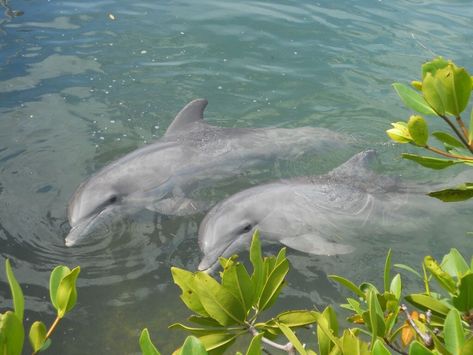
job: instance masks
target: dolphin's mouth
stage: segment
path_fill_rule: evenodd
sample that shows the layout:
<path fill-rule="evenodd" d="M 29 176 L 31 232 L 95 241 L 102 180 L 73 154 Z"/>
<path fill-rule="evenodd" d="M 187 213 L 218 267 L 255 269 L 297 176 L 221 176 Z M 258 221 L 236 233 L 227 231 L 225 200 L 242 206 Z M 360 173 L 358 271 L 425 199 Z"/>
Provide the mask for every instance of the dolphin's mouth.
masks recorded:
<path fill-rule="evenodd" d="M 99 213 L 81 221 L 77 224 L 72 227 L 65 239 L 65 245 L 68 247 L 74 246 L 82 242 L 90 233 L 96 229 L 98 223 L 97 222 L 102 215 L 105 214 L 105 209 Z"/>

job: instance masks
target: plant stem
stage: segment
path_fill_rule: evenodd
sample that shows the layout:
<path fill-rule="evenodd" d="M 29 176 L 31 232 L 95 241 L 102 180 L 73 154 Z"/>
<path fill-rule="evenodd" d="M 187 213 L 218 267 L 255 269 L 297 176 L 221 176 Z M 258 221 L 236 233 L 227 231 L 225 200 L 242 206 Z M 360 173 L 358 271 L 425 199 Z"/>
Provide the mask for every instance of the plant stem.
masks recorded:
<path fill-rule="evenodd" d="M 443 156 L 455 159 L 459 159 L 464 160 L 473 161 L 473 157 L 471 157 L 455 155 L 448 153 L 434 147 L 433 147 L 426 145 L 424 148 Z"/>
<path fill-rule="evenodd" d="M 425 345 L 429 348 L 433 345 L 433 341 L 432 337 L 428 334 L 425 334 L 419 329 L 409 313 L 406 305 L 402 303 L 401 307 L 401 310 L 405 313 L 407 320 L 416 333 L 421 337 Z"/>
<path fill-rule="evenodd" d="M 289 342 L 284 345 L 274 342 L 264 337 L 261 338 L 261 339 L 263 343 L 264 343 L 274 348 L 285 351 L 288 355 L 296 355 L 296 352 L 294 347 L 292 343 L 290 342 Z M 252 326 L 250 326 L 249 329 L 250 333 L 254 336 L 260 335 L 259 334 L 259 332 Z"/>
<path fill-rule="evenodd" d="M 473 148 L 471 148 L 467 141 L 460 131 L 457 128 L 451 121 L 447 116 L 443 115 L 439 115 L 451 128 L 462 142 L 463 143 L 465 147 L 467 147 L 472 154 L 473 154 Z"/>
<path fill-rule="evenodd" d="M 468 140 L 468 130 L 465 125 L 460 115 L 459 114 L 456 118 L 457 123 L 461 129 L 466 140 Z"/>
<path fill-rule="evenodd" d="M 387 338 L 383 338 L 387 346 L 398 353 L 404 355 L 408 355 L 408 353 L 401 350 L 396 347 L 391 343 L 389 341 Z"/>

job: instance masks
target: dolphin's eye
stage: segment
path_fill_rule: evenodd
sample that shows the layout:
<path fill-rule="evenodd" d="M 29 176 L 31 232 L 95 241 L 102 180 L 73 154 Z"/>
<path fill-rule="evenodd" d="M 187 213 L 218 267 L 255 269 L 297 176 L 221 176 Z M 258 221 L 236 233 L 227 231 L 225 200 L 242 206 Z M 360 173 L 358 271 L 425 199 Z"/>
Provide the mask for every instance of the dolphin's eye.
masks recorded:
<path fill-rule="evenodd" d="M 251 232 L 252 226 L 251 224 L 248 224 L 246 225 L 242 228 L 242 232 L 245 233 L 249 232 L 250 230 Z"/>
<path fill-rule="evenodd" d="M 118 201 L 118 197 L 114 195 L 113 196 L 109 198 L 108 202 L 111 204 L 116 203 Z"/>

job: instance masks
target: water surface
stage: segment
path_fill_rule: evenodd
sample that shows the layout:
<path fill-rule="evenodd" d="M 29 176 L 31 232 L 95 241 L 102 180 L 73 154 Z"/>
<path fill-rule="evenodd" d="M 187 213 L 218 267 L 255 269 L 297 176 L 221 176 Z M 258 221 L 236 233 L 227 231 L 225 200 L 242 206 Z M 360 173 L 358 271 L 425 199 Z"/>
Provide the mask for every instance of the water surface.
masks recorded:
<path fill-rule="evenodd" d="M 63 240 L 68 231 L 66 208 L 69 197 L 81 181 L 110 161 L 161 137 L 176 112 L 187 102 L 200 96 L 209 99 L 206 119 L 216 125 L 228 127 L 297 127 L 306 125 L 323 127 L 349 134 L 359 142 L 356 147 L 324 157 L 322 162 L 307 158 L 291 162 L 281 162 L 250 172 L 205 191 L 210 196 L 222 196 L 274 178 L 326 172 L 363 148 L 377 148 L 382 161 L 381 172 L 402 175 L 407 181 L 422 182 L 446 179 L 458 171 L 434 173 L 398 159 L 401 152 L 410 149 L 389 144 L 384 132 L 392 121 L 406 118 L 410 112 L 403 108 L 390 85 L 394 81 L 406 82 L 419 76 L 421 63 L 439 54 L 473 70 L 471 45 L 473 8 L 468 1 L 267 1 L 152 1 L 11 1 L 8 6 L 25 14 L 17 17 L 1 16 L 0 23 L 0 250 L 2 258 L 10 258 L 25 292 L 28 322 L 41 318 L 48 324 L 55 317 L 48 303 L 47 284 L 50 270 L 59 263 L 82 267 L 79 283 L 79 302 L 54 337 L 52 354 L 137 353 L 139 331 L 146 325 L 164 353 L 169 353 L 185 338 L 183 333 L 167 330 L 168 324 L 184 320 L 188 313 L 178 298 L 179 290 L 173 285 L 169 269 L 171 265 L 194 269 L 199 261 L 196 232 L 203 215 L 171 218 L 145 211 L 126 217 L 115 226 L 115 235 L 77 248 L 65 248 Z M 315 257 L 292 251 L 288 255 L 293 267 L 282 299 L 274 309 L 322 307 L 348 294 L 326 279 L 326 274 L 339 274 L 359 282 L 367 279 L 379 281 L 387 248 L 393 248 L 395 261 L 418 265 L 423 254 L 439 256 L 455 245 L 467 256 L 473 251 L 466 232 L 470 228 L 471 204 L 464 204 L 460 213 L 444 222 L 426 218 L 408 235 L 360 235 L 355 253 L 343 257 Z M 9 305 L 9 293 L 3 271 L 0 275 L 0 304 Z M 270 246 L 266 250 L 274 253 L 278 246 Z"/>

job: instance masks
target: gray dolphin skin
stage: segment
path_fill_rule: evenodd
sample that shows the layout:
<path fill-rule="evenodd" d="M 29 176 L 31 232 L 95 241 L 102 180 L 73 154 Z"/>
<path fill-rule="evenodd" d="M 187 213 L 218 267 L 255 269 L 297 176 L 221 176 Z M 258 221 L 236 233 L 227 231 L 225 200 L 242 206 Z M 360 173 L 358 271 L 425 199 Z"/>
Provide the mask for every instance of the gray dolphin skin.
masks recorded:
<path fill-rule="evenodd" d="M 223 128 L 210 125 L 203 120 L 203 114 L 208 100 L 198 99 L 187 104 L 176 116 L 163 137 L 156 142 L 131 152 L 106 166 L 80 185 L 71 198 L 68 208 L 68 218 L 71 229 L 65 240 L 67 247 L 76 244 L 100 226 L 105 225 L 126 213 L 146 208 L 163 214 L 174 215 L 184 215 L 199 211 L 199 206 L 187 198 L 188 194 L 204 184 L 210 185 L 216 181 L 236 175 L 249 168 L 274 159 L 294 159 L 304 153 L 325 154 L 330 151 L 344 146 L 347 141 L 347 136 L 326 129 L 310 127 L 292 128 Z"/>
<path fill-rule="evenodd" d="M 219 256 L 228 257 L 248 246 L 255 230 L 259 231 L 262 240 L 278 242 L 296 250 L 317 255 L 331 255 L 350 253 L 354 248 L 345 242 L 362 231 L 366 233 L 369 227 L 383 231 L 404 229 L 411 232 L 420 225 L 414 225 L 413 220 L 417 223 L 426 216 L 432 216 L 434 212 L 442 203 L 426 196 L 421 186 L 406 187 L 399 183 L 399 179 L 379 175 L 368 168 L 376 155 L 375 151 L 369 150 L 357 154 L 345 163 L 325 175 L 294 179 L 261 185 L 236 193 L 218 204 L 207 213 L 199 228 L 199 245 L 204 255 L 197 269 L 212 272 L 218 265 Z"/>

